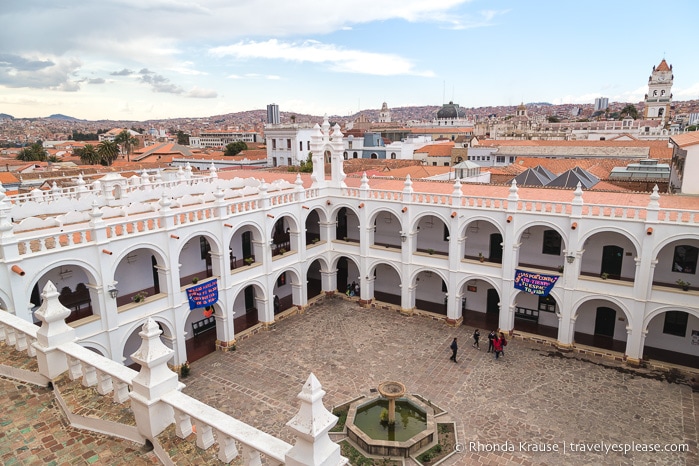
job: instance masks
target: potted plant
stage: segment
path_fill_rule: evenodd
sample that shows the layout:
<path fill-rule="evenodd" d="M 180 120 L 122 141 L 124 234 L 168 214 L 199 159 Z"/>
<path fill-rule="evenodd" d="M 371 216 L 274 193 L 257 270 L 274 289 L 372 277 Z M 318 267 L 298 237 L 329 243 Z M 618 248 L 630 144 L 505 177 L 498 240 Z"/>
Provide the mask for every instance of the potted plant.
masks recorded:
<path fill-rule="evenodd" d="M 188 361 L 185 361 L 180 368 L 180 372 L 181 378 L 185 378 L 189 376 L 190 372 L 190 367 Z"/>
<path fill-rule="evenodd" d="M 484 262 L 485 258 L 482 253 L 479 252 L 479 256 L 478 254 L 479 260 L 480 262 Z"/>
<path fill-rule="evenodd" d="M 313 244 L 315 244 L 319 242 L 319 238 L 313 238 L 312 241 Z"/>
<path fill-rule="evenodd" d="M 600 275 L 600 277 L 601 279 L 606 280 L 609 276 L 609 274 L 605 272 Z"/>
<path fill-rule="evenodd" d="M 564 269 L 564 267 L 565 266 L 562 265 L 558 266 L 558 271 L 559 273 L 563 273 Z"/>
<path fill-rule="evenodd" d="M 135 303 L 139 303 L 145 300 L 147 293 L 145 292 L 140 292 L 133 296 L 133 300 Z"/>
<path fill-rule="evenodd" d="M 680 286 L 683 291 L 688 291 L 689 287 L 691 284 L 691 283 L 683 281 L 682 279 L 678 279 L 676 282 L 676 284 Z"/>
<path fill-rule="evenodd" d="M 197 284 L 199 280 L 198 277 L 194 277 L 193 279 L 192 277 L 192 282 L 193 284 Z"/>
<path fill-rule="evenodd" d="M 288 251 L 284 248 L 281 248 L 279 251 L 280 255 L 282 255 L 286 253 Z"/>
<path fill-rule="evenodd" d="M 433 251 L 435 250 L 431 248 L 427 250 L 428 254 L 433 255 L 435 251 Z"/>
<path fill-rule="evenodd" d="M 254 263 L 254 258 L 250 257 L 248 257 L 244 259 L 244 263 L 249 266 L 253 263 Z"/>

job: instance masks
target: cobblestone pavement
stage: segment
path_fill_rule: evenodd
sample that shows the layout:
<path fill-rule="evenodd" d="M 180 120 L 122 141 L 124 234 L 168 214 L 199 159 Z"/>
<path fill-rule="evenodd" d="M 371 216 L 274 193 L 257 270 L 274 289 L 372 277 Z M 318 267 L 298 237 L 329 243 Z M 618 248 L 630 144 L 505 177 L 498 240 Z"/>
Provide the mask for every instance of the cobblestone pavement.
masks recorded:
<path fill-rule="evenodd" d="M 538 464 L 561 465 L 600 464 L 631 465 L 699 465 L 697 453 L 697 423 L 699 419 L 699 395 L 686 386 L 658 380 L 641 371 L 630 371 L 611 361 L 556 353 L 552 348 L 517 339 L 509 341 L 504 359 L 495 361 L 483 345 L 480 351 L 471 347 L 472 328 L 464 326 L 456 329 L 426 317 L 407 317 L 391 311 L 359 308 L 356 303 L 338 299 L 329 299 L 302 314 L 281 320 L 272 331 L 262 332 L 238 342 L 237 352 L 213 353 L 192 364 L 192 374 L 186 381 L 185 392 L 269 433 L 293 443 L 290 430 L 284 425 L 296 414 L 299 404 L 296 397 L 309 374 L 313 372 L 326 390 L 325 405 L 329 408 L 366 393 L 385 380 L 401 380 L 411 393 L 420 394 L 449 412 L 439 420 L 454 420 L 463 451 L 449 458 L 445 464 Z M 635 444 L 638 449 L 650 444 L 668 445 L 688 444 L 690 452 L 618 452 L 572 451 L 571 443 L 580 448 L 604 448 Z M 457 365 L 450 361 L 449 343 L 457 335 L 460 346 Z M 556 447 L 559 451 L 535 451 Z"/>
<path fill-rule="evenodd" d="M 99 434 L 71 427 L 68 423 L 50 389 L 0 378 L 0 401 L 2 408 L 0 415 L 0 462 L 4 465 L 84 465 L 93 464 L 106 465 L 129 464 L 133 466 L 160 464 L 154 454 L 148 452 L 140 445 Z"/>

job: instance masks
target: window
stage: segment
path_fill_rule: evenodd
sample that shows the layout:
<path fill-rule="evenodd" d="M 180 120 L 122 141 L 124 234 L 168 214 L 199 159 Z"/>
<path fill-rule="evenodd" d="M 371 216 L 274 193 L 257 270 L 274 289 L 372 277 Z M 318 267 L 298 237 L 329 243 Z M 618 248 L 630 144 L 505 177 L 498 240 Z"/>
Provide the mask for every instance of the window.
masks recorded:
<path fill-rule="evenodd" d="M 356 151 L 354 152 L 353 153 L 353 158 L 356 158 L 354 159 L 358 158 L 358 155 Z"/>
<path fill-rule="evenodd" d="M 310 141 L 307 141 L 307 149 L 305 150 L 309 151 L 310 149 Z"/>
<path fill-rule="evenodd" d="M 449 233 L 449 229 L 447 225 L 445 223 L 443 226 L 443 240 L 445 241 L 449 241 L 450 236 Z"/>
<path fill-rule="evenodd" d="M 540 296 L 539 299 L 538 309 L 539 311 L 555 313 L 556 301 L 550 294 L 546 296 Z"/>
<path fill-rule="evenodd" d="M 505 163 L 505 156 L 496 156 L 496 162 L 499 163 Z"/>
<path fill-rule="evenodd" d="M 276 140 L 277 139 L 272 139 L 272 149 L 275 150 L 276 150 L 276 145 L 277 147 Z"/>
<path fill-rule="evenodd" d="M 437 166 L 437 162 L 432 162 L 432 166 Z"/>
<path fill-rule="evenodd" d="M 561 251 L 561 236 L 554 230 L 545 230 L 543 234 L 543 242 L 542 253 L 549 255 L 560 255 Z"/>
<path fill-rule="evenodd" d="M 445 162 L 444 161 L 443 166 L 450 166 L 450 163 L 449 162 Z"/>
<path fill-rule="evenodd" d="M 396 159 L 396 153 L 391 153 L 391 159 Z"/>
<path fill-rule="evenodd" d="M 287 149 L 290 150 L 291 150 L 291 139 L 287 139 Z"/>
<path fill-rule="evenodd" d="M 509 160 L 509 164 L 510 162 L 511 164 L 515 162 L 515 158 L 514 156 L 510 156 Z"/>
<path fill-rule="evenodd" d="M 345 160 L 349 159 L 348 158 L 348 153 L 345 151 L 343 154 L 344 161 Z"/>
<path fill-rule="evenodd" d="M 352 149 L 352 147 L 353 141 L 348 141 L 348 149 Z"/>
<path fill-rule="evenodd" d="M 292 161 L 291 157 L 288 157 L 287 160 L 287 165 L 290 166 L 292 165 Z"/>
<path fill-rule="evenodd" d="M 299 150 L 302 151 L 303 151 L 303 141 L 299 141 Z"/>
<path fill-rule="evenodd" d="M 672 271 L 677 272 L 691 274 L 695 274 L 699 250 L 697 247 L 686 245 L 680 245 L 675 247 L 672 267 Z"/>
<path fill-rule="evenodd" d="M 688 317 L 688 313 L 680 311 L 669 311 L 665 313 L 665 318 L 663 330 L 663 333 L 683 337 L 685 337 L 687 328 Z"/>

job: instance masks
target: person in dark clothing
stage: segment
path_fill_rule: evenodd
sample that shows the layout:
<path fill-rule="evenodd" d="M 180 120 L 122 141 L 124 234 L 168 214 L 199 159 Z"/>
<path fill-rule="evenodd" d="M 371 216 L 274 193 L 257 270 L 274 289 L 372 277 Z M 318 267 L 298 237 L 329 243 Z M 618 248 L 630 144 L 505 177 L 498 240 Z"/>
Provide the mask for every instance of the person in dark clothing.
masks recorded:
<path fill-rule="evenodd" d="M 480 334 L 479 329 L 475 329 L 474 333 L 473 334 L 473 338 L 474 342 L 472 346 L 477 349 L 480 350 L 479 342 Z"/>
<path fill-rule="evenodd" d="M 502 354 L 503 350 L 503 339 L 502 339 L 498 336 L 496 336 L 493 340 L 493 342 L 495 357 L 494 357 L 496 360 L 499 359 L 499 355 Z"/>
<path fill-rule="evenodd" d="M 487 353 L 490 353 L 494 351 L 494 347 L 493 342 L 496 337 L 496 333 L 493 329 L 488 335 L 489 344 Z"/>
<path fill-rule="evenodd" d="M 458 337 L 454 337 L 454 338 L 450 346 L 450 347 L 452 351 L 452 355 L 449 359 L 453 361 L 456 363 L 456 358 L 458 349 L 457 338 Z"/>

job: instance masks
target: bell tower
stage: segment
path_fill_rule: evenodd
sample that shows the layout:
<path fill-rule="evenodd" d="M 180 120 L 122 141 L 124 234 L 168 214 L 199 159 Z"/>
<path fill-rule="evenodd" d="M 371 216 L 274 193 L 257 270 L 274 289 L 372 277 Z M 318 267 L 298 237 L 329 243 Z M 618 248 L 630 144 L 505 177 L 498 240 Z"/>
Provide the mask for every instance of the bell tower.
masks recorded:
<path fill-rule="evenodd" d="M 382 107 L 379 114 L 379 123 L 390 123 L 391 121 L 391 114 L 386 102 L 383 102 Z"/>
<path fill-rule="evenodd" d="M 654 66 L 648 81 L 648 92 L 645 96 L 644 118 L 652 120 L 668 121 L 670 117 L 669 113 L 672 99 L 672 95 L 671 90 L 674 77 L 671 66 L 663 59 L 658 66 Z"/>

